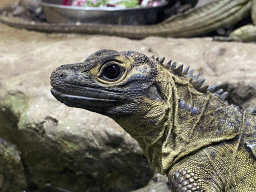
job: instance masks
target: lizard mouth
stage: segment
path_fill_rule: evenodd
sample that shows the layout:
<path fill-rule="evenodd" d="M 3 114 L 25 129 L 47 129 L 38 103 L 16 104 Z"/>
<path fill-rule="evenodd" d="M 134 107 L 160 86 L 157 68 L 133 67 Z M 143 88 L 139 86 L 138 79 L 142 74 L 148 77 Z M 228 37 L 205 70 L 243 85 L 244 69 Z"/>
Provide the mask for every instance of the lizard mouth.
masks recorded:
<path fill-rule="evenodd" d="M 113 99 L 105 98 L 97 98 L 84 96 L 78 95 L 73 95 L 61 92 L 54 88 L 52 88 L 51 91 L 52 95 L 59 101 L 70 107 L 74 107 L 86 109 L 91 111 L 100 113 L 101 112 L 105 111 L 110 108 L 117 105 L 120 105 L 121 101 L 121 100 L 117 98 Z"/>

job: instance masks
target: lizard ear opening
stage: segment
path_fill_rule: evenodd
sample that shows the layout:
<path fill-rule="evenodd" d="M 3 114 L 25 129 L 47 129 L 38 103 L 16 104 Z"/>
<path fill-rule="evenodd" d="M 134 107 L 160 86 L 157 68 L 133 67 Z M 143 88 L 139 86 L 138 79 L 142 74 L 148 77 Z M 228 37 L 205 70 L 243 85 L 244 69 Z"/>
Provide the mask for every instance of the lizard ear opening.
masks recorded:
<path fill-rule="evenodd" d="M 146 95 L 149 99 L 157 101 L 161 101 L 163 102 L 164 100 L 161 95 L 159 91 L 155 85 L 152 85 L 148 90 L 147 94 Z"/>

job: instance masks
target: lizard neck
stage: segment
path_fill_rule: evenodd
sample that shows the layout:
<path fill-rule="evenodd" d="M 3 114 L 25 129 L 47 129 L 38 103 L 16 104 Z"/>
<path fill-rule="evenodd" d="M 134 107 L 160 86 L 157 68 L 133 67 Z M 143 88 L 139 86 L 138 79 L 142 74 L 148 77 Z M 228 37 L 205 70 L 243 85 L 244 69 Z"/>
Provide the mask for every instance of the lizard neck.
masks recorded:
<path fill-rule="evenodd" d="M 168 130 L 169 124 L 168 118 L 169 114 L 169 108 L 162 109 L 160 112 L 158 107 L 156 110 L 153 109 L 147 113 L 142 116 L 138 115 L 134 115 L 129 117 L 114 119 L 117 123 L 127 131 L 138 143 L 142 149 L 143 153 L 148 161 L 151 168 L 157 172 L 162 173 L 162 156 L 161 158 L 162 145 L 165 141 L 166 137 L 166 131 Z M 158 109 L 158 114 L 154 113 Z"/>

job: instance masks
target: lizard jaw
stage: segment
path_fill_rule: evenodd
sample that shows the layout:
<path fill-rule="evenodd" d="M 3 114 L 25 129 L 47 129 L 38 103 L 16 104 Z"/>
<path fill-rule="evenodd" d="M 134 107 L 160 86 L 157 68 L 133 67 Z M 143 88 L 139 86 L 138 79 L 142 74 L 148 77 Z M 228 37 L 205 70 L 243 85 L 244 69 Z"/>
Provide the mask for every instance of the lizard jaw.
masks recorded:
<path fill-rule="evenodd" d="M 54 88 L 52 88 L 51 91 L 52 95 L 59 101 L 70 107 L 73 107 L 86 109 L 91 111 L 100 113 L 104 114 L 104 110 L 105 111 L 110 108 L 117 105 L 120 105 L 121 101 L 117 99 L 97 98 L 82 96 L 72 95 L 64 93 L 61 92 Z"/>

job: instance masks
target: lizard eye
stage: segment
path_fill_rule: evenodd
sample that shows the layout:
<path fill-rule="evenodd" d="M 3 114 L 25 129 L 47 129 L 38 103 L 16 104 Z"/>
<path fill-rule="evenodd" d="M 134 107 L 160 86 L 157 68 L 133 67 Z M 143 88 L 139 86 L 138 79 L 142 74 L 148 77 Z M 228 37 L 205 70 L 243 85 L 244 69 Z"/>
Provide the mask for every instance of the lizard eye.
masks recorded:
<path fill-rule="evenodd" d="M 110 64 L 103 68 L 102 73 L 102 77 L 109 80 L 113 80 L 117 79 L 120 75 L 121 73 L 121 69 L 119 65 L 115 64 Z"/>

